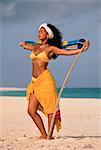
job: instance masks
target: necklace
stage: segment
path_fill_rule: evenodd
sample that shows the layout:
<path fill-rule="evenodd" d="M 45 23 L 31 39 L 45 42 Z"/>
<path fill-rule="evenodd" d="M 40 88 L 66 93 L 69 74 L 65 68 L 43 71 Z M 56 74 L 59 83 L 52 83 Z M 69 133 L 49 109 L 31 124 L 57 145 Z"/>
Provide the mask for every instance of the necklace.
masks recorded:
<path fill-rule="evenodd" d="M 44 44 L 46 45 L 40 45 L 40 48 L 43 48 L 48 46 L 48 44 Z"/>
<path fill-rule="evenodd" d="M 41 52 L 44 50 L 37 50 L 37 47 L 36 50 L 34 48 L 34 53 L 36 56 Z M 41 49 L 42 47 L 42 49 L 48 46 L 48 44 L 44 44 L 46 45 L 40 45 L 39 48 Z"/>

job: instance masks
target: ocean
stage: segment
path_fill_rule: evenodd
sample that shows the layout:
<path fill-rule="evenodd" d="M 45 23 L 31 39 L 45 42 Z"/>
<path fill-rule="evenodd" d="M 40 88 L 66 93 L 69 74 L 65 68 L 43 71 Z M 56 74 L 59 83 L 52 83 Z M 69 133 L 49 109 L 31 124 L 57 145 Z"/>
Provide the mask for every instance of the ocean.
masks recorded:
<path fill-rule="evenodd" d="M 61 98 L 95 98 L 100 99 L 101 97 L 101 88 L 64 88 L 63 92 L 61 96 Z M 0 96 L 15 96 L 22 97 L 26 96 L 26 90 L 0 90 Z M 57 88 L 57 92 L 59 93 L 60 89 L 61 88 Z"/>

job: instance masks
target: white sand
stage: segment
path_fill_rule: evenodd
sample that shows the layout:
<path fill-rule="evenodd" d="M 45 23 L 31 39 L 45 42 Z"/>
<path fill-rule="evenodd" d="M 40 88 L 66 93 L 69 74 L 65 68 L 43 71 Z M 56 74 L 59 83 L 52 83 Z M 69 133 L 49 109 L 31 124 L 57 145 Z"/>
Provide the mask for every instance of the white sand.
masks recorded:
<path fill-rule="evenodd" d="M 62 121 L 62 128 L 60 132 L 61 133 L 57 133 L 55 128 L 54 135 L 55 139 L 53 140 L 36 140 L 36 136 L 40 135 L 38 130 L 29 116 L 28 117 L 27 110 L 27 106 L 28 102 L 27 102 L 25 97 L 0 97 L 0 150 L 100 150 L 101 148 L 101 100 L 97 99 L 62 99 L 60 102 L 61 113 Z M 44 121 L 46 129 L 47 129 L 47 119 L 41 112 L 41 115 Z"/>

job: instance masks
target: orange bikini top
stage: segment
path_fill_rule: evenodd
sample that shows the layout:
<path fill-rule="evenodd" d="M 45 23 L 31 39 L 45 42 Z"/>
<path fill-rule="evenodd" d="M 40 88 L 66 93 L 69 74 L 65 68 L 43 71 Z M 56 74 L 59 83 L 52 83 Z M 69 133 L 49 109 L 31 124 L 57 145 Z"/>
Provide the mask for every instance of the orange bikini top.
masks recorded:
<path fill-rule="evenodd" d="M 49 60 L 48 56 L 46 55 L 45 51 L 40 52 L 39 54 L 35 55 L 33 51 L 32 51 L 30 55 L 29 54 L 30 59 L 34 60 L 32 59 L 38 59 L 43 62 L 48 62 Z"/>

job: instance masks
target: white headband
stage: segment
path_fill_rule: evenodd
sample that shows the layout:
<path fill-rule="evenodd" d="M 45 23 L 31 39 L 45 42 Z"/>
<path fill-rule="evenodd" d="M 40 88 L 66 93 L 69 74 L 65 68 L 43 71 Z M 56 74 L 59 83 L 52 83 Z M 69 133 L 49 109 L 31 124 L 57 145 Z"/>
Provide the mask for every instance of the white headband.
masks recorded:
<path fill-rule="evenodd" d="M 49 35 L 50 40 L 51 39 L 55 36 L 54 35 L 52 31 L 47 25 L 47 23 L 44 23 L 39 26 L 39 31 L 42 27 L 45 28 L 46 31 Z"/>

